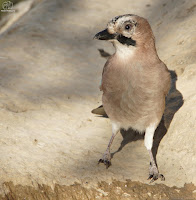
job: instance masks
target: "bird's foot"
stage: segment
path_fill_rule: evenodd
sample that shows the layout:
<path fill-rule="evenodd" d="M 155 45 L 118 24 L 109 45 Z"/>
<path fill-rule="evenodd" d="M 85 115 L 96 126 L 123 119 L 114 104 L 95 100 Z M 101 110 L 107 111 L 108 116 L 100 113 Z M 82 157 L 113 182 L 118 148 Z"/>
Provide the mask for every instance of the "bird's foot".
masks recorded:
<path fill-rule="evenodd" d="M 159 172 L 156 166 L 157 165 L 152 165 L 150 162 L 149 176 L 148 180 L 150 180 L 150 184 L 151 183 L 155 181 L 159 178 L 161 178 L 161 181 L 164 181 L 165 179 L 165 177 L 161 174 Z"/>
<path fill-rule="evenodd" d="M 109 151 L 106 151 L 103 156 L 98 162 L 98 165 L 100 163 L 104 163 L 106 165 L 106 169 L 108 169 L 111 165 L 111 155 Z"/>

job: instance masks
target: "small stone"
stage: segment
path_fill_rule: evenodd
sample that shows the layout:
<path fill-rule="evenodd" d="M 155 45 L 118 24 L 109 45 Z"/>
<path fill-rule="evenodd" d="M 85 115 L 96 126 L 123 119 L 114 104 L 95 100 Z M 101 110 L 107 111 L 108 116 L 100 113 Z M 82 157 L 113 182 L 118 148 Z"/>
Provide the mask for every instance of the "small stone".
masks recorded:
<path fill-rule="evenodd" d="M 150 192 L 146 193 L 149 194 L 147 195 L 151 197 L 152 195 Z"/>

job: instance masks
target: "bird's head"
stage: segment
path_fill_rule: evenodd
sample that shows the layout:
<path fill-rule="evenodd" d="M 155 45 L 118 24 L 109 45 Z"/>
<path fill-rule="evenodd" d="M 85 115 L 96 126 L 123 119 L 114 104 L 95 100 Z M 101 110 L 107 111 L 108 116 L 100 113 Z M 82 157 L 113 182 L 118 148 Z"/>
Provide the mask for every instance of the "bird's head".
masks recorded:
<path fill-rule="evenodd" d="M 118 46 L 131 47 L 139 47 L 144 46 L 149 43 L 149 41 L 154 44 L 154 37 L 150 26 L 147 20 L 143 18 L 136 15 L 131 14 L 127 14 L 125 15 L 121 15 L 114 18 L 110 21 L 108 23 L 106 29 L 98 33 L 94 36 L 95 39 L 102 40 L 108 40 L 112 42 L 118 49 Z"/>

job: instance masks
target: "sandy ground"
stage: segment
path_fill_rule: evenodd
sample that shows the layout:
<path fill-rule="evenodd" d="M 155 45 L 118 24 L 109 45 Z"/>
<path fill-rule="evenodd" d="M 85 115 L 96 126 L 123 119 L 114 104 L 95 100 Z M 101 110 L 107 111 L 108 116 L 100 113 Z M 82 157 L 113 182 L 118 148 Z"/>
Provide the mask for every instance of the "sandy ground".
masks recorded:
<path fill-rule="evenodd" d="M 196 188 L 190 183 L 196 184 L 196 149 L 195 142 L 196 126 L 195 122 L 196 118 L 196 94 L 195 87 L 196 83 L 195 56 L 196 51 L 195 38 L 195 25 L 196 21 L 194 0 L 185 1 L 179 0 L 170 1 L 146 0 L 131 1 L 127 0 L 117 1 L 106 0 L 96 1 L 81 0 L 77 1 L 55 1 L 49 0 L 42 2 L 34 7 L 9 29 L 0 36 L 0 119 L 0 195 L 6 199 L 24 199 L 16 189 L 20 188 L 22 195 L 36 191 L 44 196 L 35 195 L 26 199 L 63 199 L 63 196 L 51 196 L 55 194 L 66 193 L 66 187 L 71 186 L 70 195 L 67 199 L 77 198 L 84 193 L 84 198 L 94 199 L 98 196 L 110 199 L 122 199 L 122 194 L 126 193 L 130 195 L 146 195 L 147 191 L 162 191 L 166 196 L 156 196 L 149 194 L 149 199 L 194 198 Z M 131 132 L 122 132 L 116 138 L 112 147 L 113 156 L 112 165 L 107 171 L 103 165 L 96 165 L 105 150 L 111 134 L 111 127 L 109 119 L 96 116 L 91 114 L 91 110 L 101 104 L 101 93 L 98 88 L 103 66 L 106 60 L 99 55 L 98 48 L 102 48 L 109 53 L 113 53 L 113 48 L 109 43 L 92 40 L 96 33 L 104 28 L 109 19 L 117 15 L 127 13 L 132 13 L 140 15 L 148 19 L 155 34 L 157 47 L 160 57 L 167 65 L 171 72 L 173 80 L 172 89 L 167 101 L 167 108 L 162 122 L 156 133 L 155 152 L 158 146 L 157 160 L 160 172 L 166 177 L 166 182 L 156 181 L 157 184 L 163 183 L 165 185 L 147 185 L 149 158 L 143 143 L 143 137 Z M 116 187 L 120 188 L 124 191 L 111 197 Z M 148 199 L 147 196 L 132 196 L 133 199 Z M 127 180 L 129 184 L 130 192 L 123 188 Z M 180 189 L 172 188 L 172 192 L 168 192 L 172 186 L 184 188 Z M 108 190 L 109 185 L 115 186 Z M 132 199 L 128 195 L 124 198 Z M 61 187 L 61 192 L 56 189 Z M 76 190 L 82 192 L 77 194 Z M 184 187 L 184 183 L 189 185 Z M 115 153 L 119 148 L 119 152 Z"/>

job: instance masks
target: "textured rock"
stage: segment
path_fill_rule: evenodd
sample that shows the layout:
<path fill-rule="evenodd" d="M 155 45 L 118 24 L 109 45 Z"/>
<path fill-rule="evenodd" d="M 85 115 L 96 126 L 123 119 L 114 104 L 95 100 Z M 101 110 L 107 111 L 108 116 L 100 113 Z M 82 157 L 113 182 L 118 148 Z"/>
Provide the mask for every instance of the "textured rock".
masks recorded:
<path fill-rule="evenodd" d="M 180 0 L 168 1 L 137 1 L 131 2 L 127 0 L 117 1 L 89 1 L 85 0 L 77 1 L 56 1 L 48 0 L 40 3 L 22 17 L 0 37 L 0 133 L 0 180 L 1 196 L 17 189 L 12 189 L 13 185 L 36 188 L 43 184 L 55 190 L 56 185 L 67 186 L 77 183 L 85 187 L 88 181 L 88 187 L 103 189 L 98 184 L 102 181 L 108 184 L 114 180 L 123 181 L 127 179 L 147 183 L 149 159 L 148 154 L 143 144 L 143 136 L 134 133 L 130 135 L 123 131 L 116 138 L 112 147 L 112 152 L 116 152 L 112 160 L 112 165 L 107 171 L 102 165 L 98 166 L 97 162 L 104 152 L 111 134 L 109 119 L 97 117 L 90 111 L 101 104 L 101 94 L 98 88 L 105 59 L 100 56 L 97 49 L 103 48 L 107 52 L 112 53 L 113 49 L 108 43 L 93 41 L 94 34 L 103 29 L 109 19 L 119 14 L 134 13 L 148 18 L 154 32 L 160 57 L 167 65 L 171 72 L 173 80 L 172 90 L 167 100 L 167 108 L 163 119 L 157 131 L 154 152 L 156 153 L 158 145 L 157 160 L 160 172 L 164 174 L 166 178 L 165 185 L 182 187 L 186 183 L 196 183 L 196 151 L 195 142 L 196 126 L 195 122 L 196 116 L 195 108 L 196 96 L 195 85 L 196 79 L 195 56 L 195 8 L 193 0 L 186 2 Z M 9 182 L 11 187 L 3 186 Z M 175 76 L 174 69 L 179 77 Z"/>

